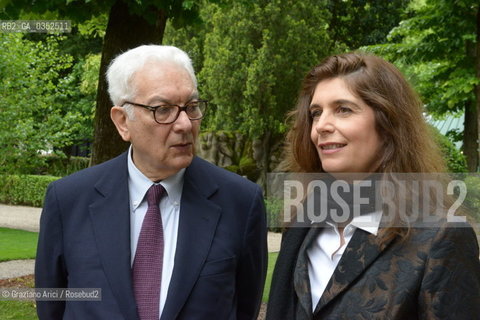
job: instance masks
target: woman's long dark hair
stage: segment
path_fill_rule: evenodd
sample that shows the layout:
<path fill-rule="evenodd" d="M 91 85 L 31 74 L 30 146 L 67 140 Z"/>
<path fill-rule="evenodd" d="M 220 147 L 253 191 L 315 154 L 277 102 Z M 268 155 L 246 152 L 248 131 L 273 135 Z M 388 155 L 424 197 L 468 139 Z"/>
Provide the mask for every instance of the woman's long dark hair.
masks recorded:
<path fill-rule="evenodd" d="M 312 125 L 312 120 L 309 111 L 309 106 L 318 83 L 326 79 L 340 78 L 344 80 L 352 93 L 362 100 L 374 110 L 376 129 L 383 142 L 382 152 L 379 156 L 379 166 L 376 172 L 386 175 L 396 173 L 428 173 L 445 172 L 445 165 L 438 147 L 435 142 L 423 116 L 423 106 L 418 96 L 398 69 L 390 63 L 376 56 L 359 53 L 346 53 L 329 57 L 313 68 L 304 79 L 295 110 L 291 112 L 289 116 L 293 123 L 287 135 L 286 158 L 283 164 L 283 169 L 290 172 L 324 172 L 320 158 L 310 136 Z M 408 228 L 387 228 L 384 235 L 387 239 L 399 234 L 405 236 L 408 232 Z M 396 220 L 393 224 L 398 225 Z"/>

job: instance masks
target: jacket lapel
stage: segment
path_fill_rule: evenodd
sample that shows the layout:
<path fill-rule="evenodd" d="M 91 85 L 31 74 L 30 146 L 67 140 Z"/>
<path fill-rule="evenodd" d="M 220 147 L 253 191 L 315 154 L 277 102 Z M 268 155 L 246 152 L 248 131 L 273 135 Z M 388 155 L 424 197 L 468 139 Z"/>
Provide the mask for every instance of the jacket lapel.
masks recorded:
<path fill-rule="evenodd" d="M 337 296 L 341 293 L 356 279 L 373 263 L 388 244 L 386 243 L 382 245 L 380 242 L 380 238 L 361 229 L 357 229 L 354 234 L 336 268 L 315 310 L 314 314 L 316 314 Z"/>
<path fill-rule="evenodd" d="M 298 253 L 294 270 L 293 282 L 298 301 L 301 306 L 304 310 L 306 315 L 312 314 L 312 299 L 310 283 L 309 278 L 308 261 L 307 248 L 311 245 L 312 241 L 316 238 L 321 230 L 321 227 L 311 227 L 303 240 L 303 241 Z M 297 319 L 299 316 L 297 313 Z"/>
<path fill-rule="evenodd" d="M 296 227 L 294 226 L 287 229 L 283 232 L 282 237 L 281 249 L 278 255 L 272 278 L 266 317 L 267 320 L 288 319 L 295 319 L 295 315 L 298 299 L 297 300 L 298 293 L 295 288 L 295 269 L 300 249 L 307 233 L 311 230 L 307 227 Z"/>
<path fill-rule="evenodd" d="M 174 269 L 169 287 L 168 294 L 164 309 L 162 313 L 161 319 L 176 319 L 191 292 L 208 255 L 212 243 L 219 218 L 221 214 L 221 208 L 208 199 L 219 188 L 210 178 L 204 170 L 201 160 L 195 158 L 192 163 L 187 169 L 185 173 L 180 212 L 178 235 L 175 259 Z"/>
<path fill-rule="evenodd" d="M 133 293 L 130 258 L 131 260 L 130 237 L 130 217 L 128 183 L 127 154 L 125 153 L 108 163 L 109 167 L 105 169 L 105 173 L 98 181 L 95 188 L 99 194 L 97 201 L 90 205 L 90 213 L 98 249 L 104 271 L 122 314 L 128 319 L 137 319 L 136 305 Z"/>

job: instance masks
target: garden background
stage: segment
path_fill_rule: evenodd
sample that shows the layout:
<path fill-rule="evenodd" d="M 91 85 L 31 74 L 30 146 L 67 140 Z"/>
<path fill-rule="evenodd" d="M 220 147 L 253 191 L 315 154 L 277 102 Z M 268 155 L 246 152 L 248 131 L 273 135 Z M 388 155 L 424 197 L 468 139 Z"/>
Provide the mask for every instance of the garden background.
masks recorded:
<path fill-rule="evenodd" d="M 442 129 L 442 134 L 432 126 L 451 172 L 477 172 L 479 164 L 480 56 L 480 10 L 478 0 L 302 0 L 249 1 L 245 0 L 112 0 L 100 1 L 78 0 L 0 0 L 0 20 L 72 20 L 72 32 L 55 34 L 0 32 L 0 203 L 41 207 L 46 187 L 53 180 L 114 157 L 126 149 L 109 118 L 110 102 L 106 92 L 105 68 L 114 56 L 137 45 L 154 43 L 176 45 L 191 55 L 197 75 L 201 97 L 210 101 L 208 113 L 202 124 L 198 153 L 213 163 L 238 173 L 266 187 L 266 175 L 276 169 L 282 158 L 282 148 L 288 123 L 287 114 L 294 106 L 301 80 L 309 69 L 327 55 L 348 51 L 359 50 L 375 53 L 392 62 L 402 70 L 419 93 L 425 105 L 425 117 L 430 123 L 461 118 L 460 125 Z M 467 182 L 469 193 L 467 200 L 476 208 L 480 208 L 480 180 L 472 175 Z M 0 302 L 0 319 L 13 319 L 11 308 L 23 308 L 8 302 Z M 280 207 L 267 197 L 266 204 L 270 219 L 276 219 Z M 0 243 L 13 233 L 0 232 Z M 26 306 L 25 313 L 34 310 L 34 306 Z M 28 254 L 34 258 L 35 245 Z M 33 318 L 24 314 L 17 319 Z M 5 251 L 0 247 L 0 261 Z"/>

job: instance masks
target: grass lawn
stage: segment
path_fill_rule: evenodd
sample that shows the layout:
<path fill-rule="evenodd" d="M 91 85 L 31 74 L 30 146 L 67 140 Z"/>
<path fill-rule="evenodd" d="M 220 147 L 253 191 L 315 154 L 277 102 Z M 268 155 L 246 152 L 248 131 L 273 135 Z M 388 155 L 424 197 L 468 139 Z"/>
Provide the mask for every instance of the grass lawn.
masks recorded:
<path fill-rule="evenodd" d="M 31 259 L 35 258 L 38 235 L 38 233 L 6 228 L 0 228 L 0 261 L 5 261 L 21 259 Z M 0 301 L 0 319 L 5 320 L 33 320 L 38 319 L 36 313 L 35 302 L 31 301 Z M 14 279 L 0 280 L 0 287 L 34 287 L 33 275 L 26 276 Z"/>
<path fill-rule="evenodd" d="M 2 244 L 0 251 L 0 261 L 5 261 L 15 259 L 24 259 L 35 258 L 35 254 L 38 235 L 37 233 L 4 228 L 0 228 L 0 240 Z M 33 320 L 37 319 L 35 306 L 35 302 L 5 301 L 0 301 L 0 320 Z M 0 287 L 34 287 L 33 275 L 12 279 L 0 280 Z M 268 254 L 268 265 L 267 276 L 264 289 L 263 298 L 263 302 L 267 302 L 270 289 L 271 279 L 278 253 L 274 252 Z"/>
<path fill-rule="evenodd" d="M 0 301 L 0 319 L 5 320 L 34 320 L 38 319 L 36 311 L 35 302 L 31 301 Z"/>
<path fill-rule="evenodd" d="M 271 280 L 273 272 L 278 254 L 278 252 L 273 252 L 268 254 L 268 267 L 266 280 L 264 288 L 263 296 L 262 301 L 267 303 L 270 290 Z"/>
<path fill-rule="evenodd" d="M 21 259 L 31 259 L 35 258 L 38 235 L 39 234 L 35 232 L 31 232 L 20 230 L 4 228 L 0 228 L 0 261 L 5 261 Z M 0 317 L 1 320 L 5 318 Z"/>
<path fill-rule="evenodd" d="M 36 312 L 35 302 L 31 301 L 0 301 L 0 319 L 5 320 L 34 320 L 38 319 Z M 34 288 L 34 279 L 32 274 L 27 276 L 21 277 L 13 279 L 0 280 L 0 287 L 5 288 Z"/>

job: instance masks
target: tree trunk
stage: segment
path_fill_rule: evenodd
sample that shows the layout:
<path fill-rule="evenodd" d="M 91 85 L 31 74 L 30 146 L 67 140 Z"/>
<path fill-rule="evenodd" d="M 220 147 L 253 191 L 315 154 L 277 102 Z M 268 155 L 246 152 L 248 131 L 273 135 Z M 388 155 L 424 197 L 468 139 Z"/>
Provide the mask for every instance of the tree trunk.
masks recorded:
<path fill-rule="evenodd" d="M 468 101 L 465 105 L 464 122 L 463 147 L 463 152 L 466 158 L 467 162 L 468 172 L 474 172 L 477 170 L 478 162 L 478 122 L 477 109 L 473 102 Z"/>
<path fill-rule="evenodd" d="M 479 130 L 480 128 L 480 84 L 475 85 L 475 98 L 476 104 L 475 109 L 476 113 L 477 125 L 477 135 L 476 140 L 477 144 L 476 153 L 477 158 L 476 159 L 475 167 L 472 167 L 470 171 L 477 171 L 479 162 L 480 161 L 478 157 L 479 155 L 478 146 L 480 134 Z M 480 79 L 480 7 L 477 7 L 477 12 L 476 19 L 477 23 L 476 32 L 476 40 L 475 61 L 476 75 L 477 79 Z"/>
<path fill-rule="evenodd" d="M 165 28 L 167 17 L 166 13 L 162 9 L 152 8 L 152 11 L 156 12 L 156 20 L 154 25 L 149 23 L 147 20 L 130 12 L 127 4 L 120 0 L 117 0 L 112 7 L 109 15 L 109 19 L 103 44 L 99 78 L 96 104 L 94 140 L 91 161 L 91 165 L 99 164 L 118 155 L 127 149 L 129 144 L 123 141 L 119 135 L 110 118 L 110 111 L 112 104 L 107 91 L 107 85 L 105 77 L 105 73 L 109 64 L 114 57 L 120 53 L 143 44 L 161 44 Z"/>

